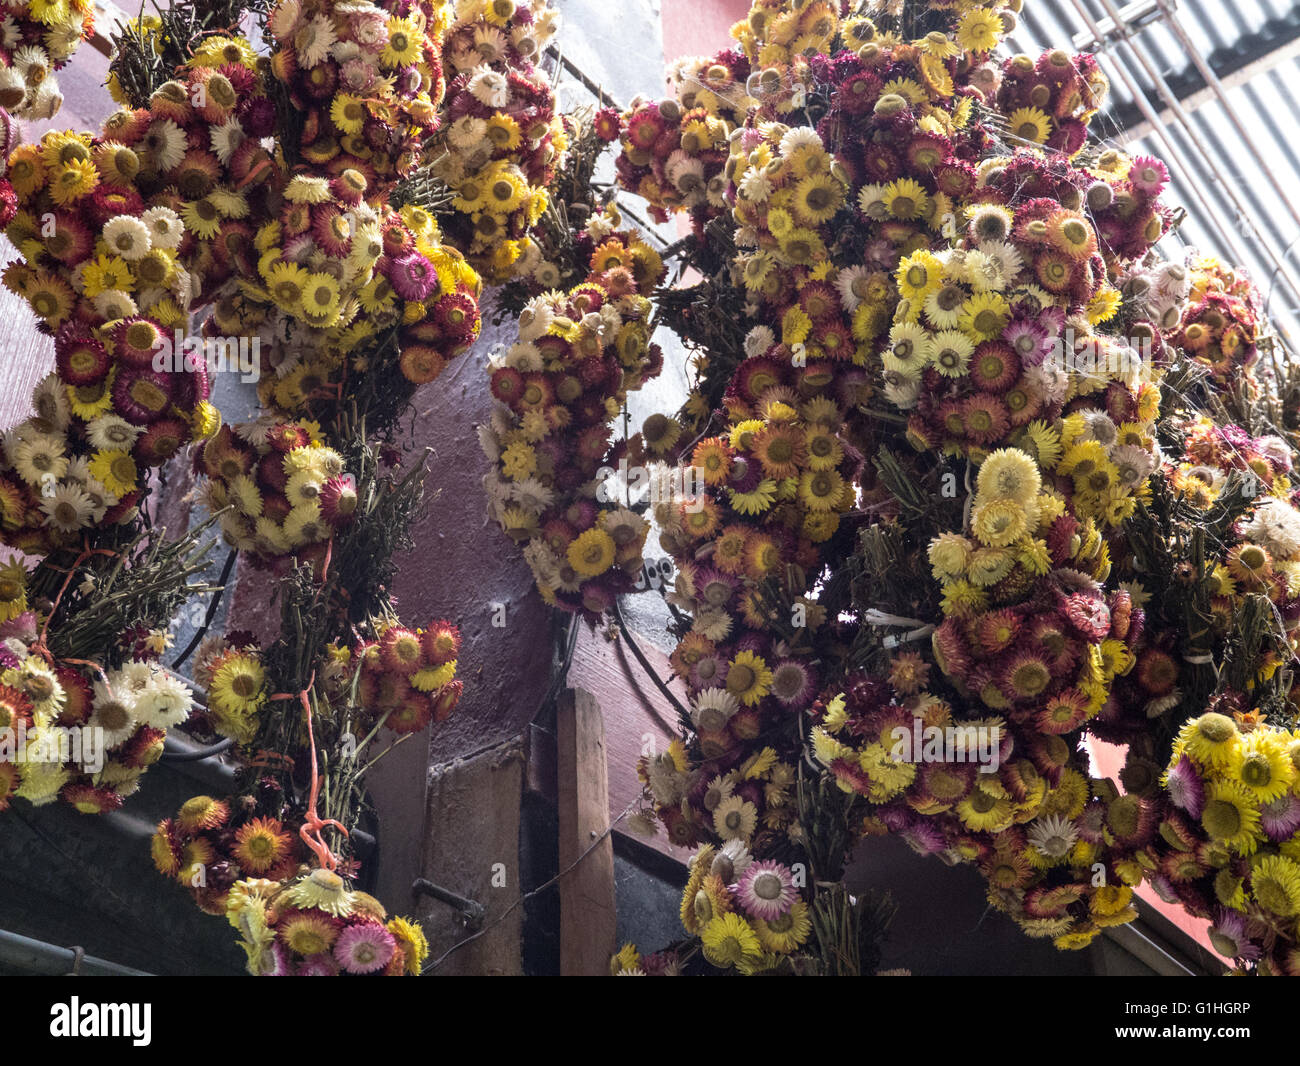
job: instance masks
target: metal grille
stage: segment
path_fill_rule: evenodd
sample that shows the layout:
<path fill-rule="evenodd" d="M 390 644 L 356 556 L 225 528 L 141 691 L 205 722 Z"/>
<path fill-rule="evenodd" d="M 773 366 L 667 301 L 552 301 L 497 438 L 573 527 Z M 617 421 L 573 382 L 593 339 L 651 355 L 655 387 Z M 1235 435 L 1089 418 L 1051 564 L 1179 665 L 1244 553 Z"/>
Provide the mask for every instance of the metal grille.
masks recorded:
<path fill-rule="evenodd" d="M 1009 40 L 1012 49 L 1032 54 L 1071 41 L 1075 50 L 1097 51 L 1111 84 L 1111 95 L 1092 127 L 1100 137 L 1121 144 L 1129 153 L 1157 155 L 1169 165 L 1173 177 L 1169 201 L 1187 206 L 1190 215 L 1164 250 L 1174 256 L 1191 245 L 1244 269 L 1263 291 L 1274 326 L 1292 348 L 1300 348 L 1300 6 L 1265 0 L 1160 0 L 1027 0 L 1019 27 Z"/>

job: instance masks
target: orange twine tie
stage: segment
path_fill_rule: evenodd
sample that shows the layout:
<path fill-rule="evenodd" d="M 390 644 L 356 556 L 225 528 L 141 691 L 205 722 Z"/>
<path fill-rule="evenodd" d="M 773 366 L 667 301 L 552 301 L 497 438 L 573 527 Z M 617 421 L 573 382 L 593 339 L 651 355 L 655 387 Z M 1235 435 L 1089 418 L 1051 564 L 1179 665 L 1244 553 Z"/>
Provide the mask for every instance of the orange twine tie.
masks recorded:
<path fill-rule="evenodd" d="M 118 552 L 104 548 L 90 548 L 87 541 L 83 539 L 83 549 L 69 568 L 65 569 L 48 563 L 48 568 L 66 575 L 41 628 L 39 635 L 29 646 L 31 652 L 40 655 L 48 662 L 54 662 L 55 658 L 49 650 L 47 644 L 48 628 L 61 603 L 73 577 L 84 562 L 94 555 L 104 555 L 110 557 L 118 557 Z M 59 661 L 89 667 L 100 675 L 112 696 L 107 675 L 101 664 L 77 658 L 68 658 Z"/>
<path fill-rule="evenodd" d="M 299 833 L 306 846 L 315 854 L 321 867 L 334 872 L 339 862 L 324 840 L 322 831 L 325 827 L 334 826 L 348 838 L 348 830 L 335 819 L 321 819 L 317 810 L 317 805 L 321 782 L 314 740 L 313 719 L 309 696 L 314 680 L 314 671 L 308 684 L 297 696 L 304 710 L 308 730 L 311 759 L 311 784 L 306 814 Z M 271 700 L 295 699 L 294 694 L 281 693 L 272 696 Z"/>

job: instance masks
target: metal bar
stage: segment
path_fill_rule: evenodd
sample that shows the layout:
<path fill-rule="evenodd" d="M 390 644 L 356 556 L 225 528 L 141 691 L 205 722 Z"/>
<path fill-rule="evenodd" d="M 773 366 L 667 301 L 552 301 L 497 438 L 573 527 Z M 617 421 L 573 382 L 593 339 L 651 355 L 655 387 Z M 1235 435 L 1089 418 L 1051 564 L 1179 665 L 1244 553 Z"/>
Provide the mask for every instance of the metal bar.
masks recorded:
<path fill-rule="evenodd" d="M 1175 146 L 1168 130 L 1155 113 L 1150 103 L 1125 66 L 1112 56 L 1108 56 L 1111 65 L 1115 70 L 1164 147 L 1168 162 L 1179 171 L 1191 178 L 1193 170 L 1184 160 L 1182 154 Z M 1193 181 L 1189 181 L 1189 190 L 1199 203 L 1204 214 L 1233 258 L 1243 262 L 1248 258 L 1242 246 L 1238 244 L 1230 226 L 1225 227 L 1219 213 L 1204 196 L 1199 186 Z M 1099 27 L 1081 0 L 1070 0 L 1073 5 L 1098 42 L 1102 40 Z"/>
<path fill-rule="evenodd" d="M 47 976 L 75 974 L 85 976 L 153 976 L 148 973 L 85 954 L 80 948 L 61 947 L 0 929 L 0 968 L 25 974 Z"/>
<path fill-rule="evenodd" d="M 1210 171 L 1238 213 L 1240 217 L 1249 220 L 1249 215 L 1237 194 L 1222 172 L 1214 155 L 1207 147 L 1188 114 L 1183 108 L 1147 52 L 1134 35 L 1125 30 L 1120 35 L 1121 42 L 1137 60 L 1151 80 L 1160 96 L 1174 112 L 1194 147 L 1204 159 Z M 1259 228 L 1254 227 L 1259 237 L 1259 247 L 1278 270 L 1296 295 L 1300 298 L 1300 284 Z M 1120 21 L 1119 11 L 1113 0 L 1099 0 L 1103 7 L 1116 21 Z M 1076 7 L 1086 10 L 1077 0 Z"/>
<path fill-rule="evenodd" d="M 556 45 L 552 44 L 545 49 L 545 54 L 553 59 L 561 65 L 563 69 L 575 78 L 594 96 L 605 106 L 614 108 L 621 113 L 626 109 L 610 96 L 582 70 L 562 53 Z"/>
<path fill-rule="evenodd" d="M 486 911 L 483 905 L 444 888 L 424 878 L 418 878 L 413 883 L 412 888 L 413 894 L 428 896 L 455 908 L 460 912 L 467 929 L 475 930 L 481 927 Z"/>
<path fill-rule="evenodd" d="M 1300 7 L 1283 18 L 1271 20 L 1261 31 L 1241 36 L 1231 46 L 1213 50 L 1207 58 L 1222 85 L 1229 89 L 1245 84 L 1252 79 L 1300 56 Z M 1213 90 L 1189 63 L 1185 68 L 1166 73 L 1165 78 L 1184 110 L 1194 112 L 1215 98 Z M 1121 143 L 1147 136 L 1153 130 L 1137 100 L 1114 104 L 1109 116 L 1125 130 Z M 1161 121 L 1172 121 L 1172 111 L 1164 106 L 1160 111 Z M 1036 47 L 1045 37 L 1038 32 L 1035 36 Z"/>
<path fill-rule="evenodd" d="M 1103 929 L 1104 936 L 1130 955 L 1139 960 L 1159 976 L 1198 976 L 1197 972 L 1156 943 L 1139 928 L 1139 921 L 1127 924 Z"/>
<path fill-rule="evenodd" d="M 1184 52 L 1192 61 L 1219 101 L 1232 124 L 1255 157 L 1258 166 L 1294 220 L 1300 224 L 1300 210 L 1283 188 L 1229 97 L 1222 82 L 1194 45 L 1178 17 L 1173 4 L 1168 0 L 1155 0 L 1164 17 L 1164 21 L 1181 45 Z"/>
<path fill-rule="evenodd" d="M 1137 0 L 1137 2 L 1130 3 L 1121 9 L 1121 22 L 1119 26 L 1109 17 L 1098 20 L 1097 24 L 1101 35 L 1107 37 L 1115 35 L 1120 26 L 1142 26 L 1157 8 L 1157 0 Z M 1076 49 L 1083 50 L 1090 44 L 1096 44 L 1093 34 L 1082 32 L 1073 36 L 1072 43 Z"/>

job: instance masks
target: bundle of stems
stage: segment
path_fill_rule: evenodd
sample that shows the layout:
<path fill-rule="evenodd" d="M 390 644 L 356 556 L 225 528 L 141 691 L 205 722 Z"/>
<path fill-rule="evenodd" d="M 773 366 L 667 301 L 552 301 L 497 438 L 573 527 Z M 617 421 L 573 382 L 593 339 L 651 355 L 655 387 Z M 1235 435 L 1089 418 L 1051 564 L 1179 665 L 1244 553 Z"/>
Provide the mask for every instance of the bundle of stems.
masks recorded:
<path fill-rule="evenodd" d="M 146 6 L 142 1 L 137 20 L 123 26 L 112 39 L 113 55 L 109 68 L 134 108 L 145 108 L 154 92 L 164 83 L 174 77 L 176 70 L 192 56 L 195 47 L 205 36 L 238 32 L 239 23 L 246 13 L 263 13 L 272 6 L 272 0 L 198 0 L 194 3 L 174 4 L 163 7 L 151 0 L 152 13 L 162 24 L 154 33 L 148 33 L 141 23 L 146 16 Z"/>
<path fill-rule="evenodd" d="M 217 539 L 207 535 L 219 516 L 215 514 L 177 539 L 167 540 L 165 527 L 139 529 L 128 542 L 107 553 L 82 554 L 73 571 L 47 563 L 40 565 L 33 579 L 33 592 L 39 587 L 47 598 L 57 596 L 59 587 L 67 585 L 48 628 L 48 647 L 55 658 L 78 658 L 99 662 L 106 667 L 119 665 L 126 651 L 119 643 L 124 632 L 165 627 L 189 598 L 218 591 L 221 586 L 191 579 L 206 572 L 213 565 L 209 554 Z"/>
<path fill-rule="evenodd" d="M 798 794 L 801 840 L 808 858 L 812 901 L 810 911 L 815 946 L 814 957 L 820 974 L 827 976 L 857 976 L 874 972 L 880 960 L 883 944 L 897 908 L 888 894 L 868 891 L 856 897 L 850 894 L 844 880 L 846 862 L 857 835 L 855 829 L 865 810 L 863 798 L 842 791 L 822 773 L 806 775 L 801 765 Z"/>

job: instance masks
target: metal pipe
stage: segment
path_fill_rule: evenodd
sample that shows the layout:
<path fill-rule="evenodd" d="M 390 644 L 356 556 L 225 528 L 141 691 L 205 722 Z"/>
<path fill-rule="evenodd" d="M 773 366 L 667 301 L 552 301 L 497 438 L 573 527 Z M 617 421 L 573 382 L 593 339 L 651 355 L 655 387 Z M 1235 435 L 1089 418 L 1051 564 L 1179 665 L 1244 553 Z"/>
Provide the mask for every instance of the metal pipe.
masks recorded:
<path fill-rule="evenodd" d="M 1146 25 L 1158 5 L 1158 0 L 1136 0 L 1138 2 L 1130 3 L 1121 10 L 1122 22 L 1118 25 L 1129 27 Z M 1114 21 L 1108 17 L 1099 21 L 1098 25 L 1101 33 L 1107 37 L 1116 33 L 1118 27 Z M 1072 35 L 1072 45 L 1077 49 L 1081 50 L 1086 47 L 1093 35 L 1082 33 Z"/>
<path fill-rule="evenodd" d="M 481 927 L 486 911 L 485 907 L 480 903 L 457 894 L 424 878 L 417 878 L 413 883 L 412 888 L 413 894 L 428 896 L 455 908 L 459 911 L 467 929 L 476 930 Z"/>
<path fill-rule="evenodd" d="M 1185 54 L 1189 57 L 1218 99 L 1229 119 L 1246 145 L 1255 156 L 1260 169 L 1293 219 L 1300 225 L 1300 210 L 1282 187 L 1241 117 L 1236 107 L 1232 104 L 1220 79 L 1194 45 L 1177 16 L 1175 6 L 1167 0 L 1156 0 L 1168 26 L 1180 43 Z"/>
<path fill-rule="evenodd" d="M 194 748 L 182 747 L 180 741 L 169 733 L 164 741 L 164 750 L 160 757 L 162 761 L 173 763 L 194 762 L 206 760 L 222 753 L 233 747 L 235 743 L 234 738 L 226 738 L 210 746 L 201 748 Z"/>
<path fill-rule="evenodd" d="M 1214 177 L 1228 197 L 1241 218 L 1251 221 L 1249 214 L 1221 170 L 1216 159 L 1192 124 L 1191 119 L 1145 50 L 1128 30 L 1120 29 L 1117 36 L 1142 67 L 1152 82 L 1161 98 L 1174 113 L 1194 146 L 1204 159 Z M 1262 232 L 1251 222 L 1261 249 L 1286 280 L 1296 295 L 1300 299 L 1300 284 Z M 1113 0 L 1100 0 L 1103 7 L 1118 24 L 1121 18 Z M 1085 10 L 1079 0 L 1075 0 L 1076 7 Z"/>
<path fill-rule="evenodd" d="M 1167 161 L 1177 170 L 1190 176 L 1193 170 L 1184 160 L 1181 153 L 1174 144 L 1167 128 L 1157 115 L 1143 92 L 1129 73 L 1127 68 L 1112 56 L 1107 56 L 1113 67 L 1165 150 Z M 1188 187 L 1221 240 L 1234 259 L 1245 261 L 1248 257 L 1243 247 L 1237 243 L 1230 225 L 1225 228 L 1219 212 L 1208 201 L 1194 182 L 1189 182 Z M 1101 30 L 1081 0 L 1070 0 L 1100 46 L 1104 45 Z"/>
<path fill-rule="evenodd" d="M 86 976 L 153 976 L 146 972 L 130 968 L 85 954 L 82 949 L 61 947 L 0 929 L 0 969 L 31 975 L 48 976 L 72 974 Z"/>

